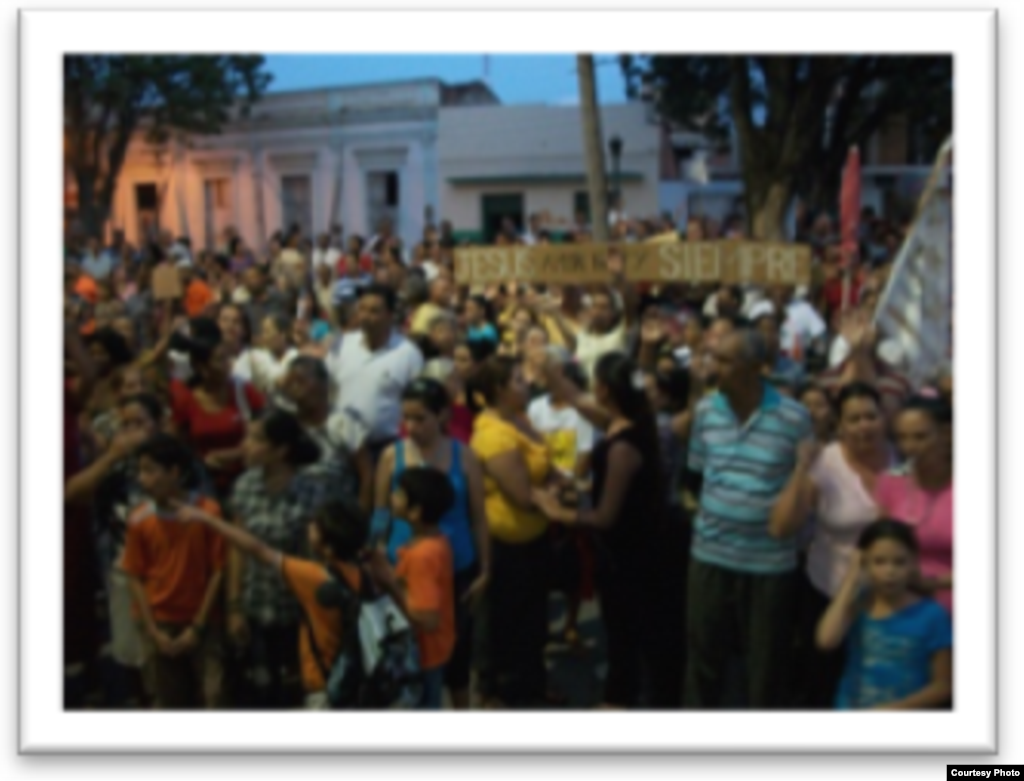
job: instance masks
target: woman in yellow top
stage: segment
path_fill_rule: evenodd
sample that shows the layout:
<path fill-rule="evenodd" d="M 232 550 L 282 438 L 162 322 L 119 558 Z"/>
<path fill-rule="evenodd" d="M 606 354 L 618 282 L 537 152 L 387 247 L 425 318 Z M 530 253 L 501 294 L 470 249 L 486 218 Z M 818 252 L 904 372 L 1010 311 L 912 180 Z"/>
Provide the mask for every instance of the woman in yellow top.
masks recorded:
<path fill-rule="evenodd" d="M 486 598 L 486 614 L 484 618 L 484 659 L 480 660 L 480 687 L 486 705 L 493 707 L 532 708 L 545 700 L 546 669 L 543 658 L 547 635 L 547 519 L 533 505 L 532 490 L 544 486 L 553 474 L 547 445 L 526 418 L 527 392 L 511 361 L 494 356 L 482 364 L 473 382 L 485 405 L 475 423 L 471 447 L 483 465 L 485 510 L 492 541 L 491 577 Z"/>

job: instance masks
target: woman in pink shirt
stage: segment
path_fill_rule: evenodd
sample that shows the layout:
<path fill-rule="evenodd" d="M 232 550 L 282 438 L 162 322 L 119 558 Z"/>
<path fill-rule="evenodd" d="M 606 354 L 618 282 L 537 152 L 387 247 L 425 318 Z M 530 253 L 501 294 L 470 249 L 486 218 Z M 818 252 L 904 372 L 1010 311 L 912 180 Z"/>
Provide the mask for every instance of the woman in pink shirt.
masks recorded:
<path fill-rule="evenodd" d="M 919 558 L 920 568 L 919 590 L 934 598 L 952 613 L 953 476 L 952 447 L 952 409 L 944 400 L 916 398 L 908 402 L 896 421 L 898 439 L 910 460 L 909 468 L 898 474 L 885 475 L 879 480 L 875 496 L 881 515 L 904 521 L 915 528 L 920 548 Z"/>
<path fill-rule="evenodd" d="M 770 531 L 774 536 L 785 537 L 797 533 L 811 515 L 813 519 L 800 604 L 800 663 L 797 667 L 796 694 L 799 706 L 812 709 L 830 709 L 834 706 L 836 691 L 844 669 L 844 655 L 841 650 L 824 652 L 817 649 L 814 640 L 817 625 L 844 581 L 861 532 L 879 516 L 875 498 L 877 484 L 891 465 L 894 455 L 886 438 L 885 421 L 880 395 L 873 386 L 857 381 L 843 387 L 837 398 L 838 440 L 823 447 L 819 440 L 801 445 L 796 470 L 777 501 L 770 520 Z"/>

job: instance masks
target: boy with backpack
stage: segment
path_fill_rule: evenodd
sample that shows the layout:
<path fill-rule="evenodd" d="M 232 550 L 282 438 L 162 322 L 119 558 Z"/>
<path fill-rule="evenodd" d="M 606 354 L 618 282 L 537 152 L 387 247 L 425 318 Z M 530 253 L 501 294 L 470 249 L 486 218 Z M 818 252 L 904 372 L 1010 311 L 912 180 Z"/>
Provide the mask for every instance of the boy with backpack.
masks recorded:
<path fill-rule="evenodd" d="M 406 519 L 412 529 L 413 536 L 409 544 L 399 549 L 397 566 L 392 569 L 382 548 L 373 552 L 368 567 L 370 575 L 382 590 L 389 595 L 416 630 L 423 689 L 418 709 L 441 710 L 445 669 L 455 645 L 454 576 L 453 554 L 449 542 L 439 527 L 440 520 L 454 504 L 455 494 L 448 476 L 433 467 L 406 468 L 399 476 L 391 500 L 393 516 Z"/>
<path fill-rule="evenodd" d="M 331 702 L 327 691 L 335 661 L 342 653 L 348 633 L 359 634 L 359 626 L 335 599 L 325 598 L 336 584 L 355 594 L 363 593 L 364 579 L 358 563 L 358 557 L 366 542 L 369 526 L 366 515 L 355 502 L 344 497 L 326 501 L 314 515 L 308 528 L 310 550 L 316 561 L 287 556 L 268 546 L 248 532 L 198 508 L 179 503 L 176 507 L 180 519 L 198 521 L 206 524 L 244 554 L 280 573 L 305 613 L 305 625 L 300 633 L 300 662 L 302 682 L 306 693 L 306 709 L 320 710 L 357 704 Z"/>

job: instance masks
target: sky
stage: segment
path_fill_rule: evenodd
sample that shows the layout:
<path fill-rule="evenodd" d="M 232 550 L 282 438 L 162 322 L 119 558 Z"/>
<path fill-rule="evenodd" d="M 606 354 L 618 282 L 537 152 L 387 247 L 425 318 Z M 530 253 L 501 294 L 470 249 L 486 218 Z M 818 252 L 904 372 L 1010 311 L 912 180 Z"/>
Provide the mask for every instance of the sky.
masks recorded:
<path fill-rule="evenodd" d="M 451 83 L 484 79 L 485 55 L 422 54 L 408 55 L 389 54 L 373 55 L 358 55 L 266 54 L 266 69 L 275 76 L 269 91 L 274 92 L 432 77 Z M 557 55 L 536 54 L 516 55 L 500 54 L 487 57 L 489 73 L 486 81 L 504 104 L 578 104 L 575 54 Z M 606 104 L 626 102 L 625 85 L 617 60 L 612 55 L 595 55 L 599 103 Z"/>

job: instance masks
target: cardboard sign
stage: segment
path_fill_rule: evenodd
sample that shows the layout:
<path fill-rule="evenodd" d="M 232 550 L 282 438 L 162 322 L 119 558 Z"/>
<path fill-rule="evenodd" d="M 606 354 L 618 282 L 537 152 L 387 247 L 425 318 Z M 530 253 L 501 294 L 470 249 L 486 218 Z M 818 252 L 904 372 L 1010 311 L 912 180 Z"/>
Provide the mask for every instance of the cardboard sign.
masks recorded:
<path fill-rule="evenodd" d="M 808 246 L 782 243 L 741 241 L 714 241 L 629 245 L 625 246 L 626 278 L 632 281 L 672 283 L 670 282 L 720 282 L 730 284 L 778 285 L 796 285 L 809 284 L 811 280 L 811 250 Z"/>
<path fill-rule="evenodd" d="M 162 263 L 153 270 L 151 282 L 153 297 L 156 301 L 179 299 L 183 296 L 181 281 L 176 266 L 166 263 Z"/>
<path fill-rule="evenodd" d="M 626 244 L 550 245 L 527 247 L 497 247 L 457 249 L 455 253 L 455 274 L 457 284 L 484 285 L 509 282 L 526 283 L 576 284 L 607 283 L 612 277 L 607 264 L 610 250 L 617 250 L 623 259 L 625 276 L 628 281 L 670 283 L 674 282 L 773 285 L 803 285 L 811 282 L 811 249 L 804 245 L 767 242 L 737 241 L 714 241 L 647 244 Z"/>
<path fill-rule="evenodd" d="M 607 245 L 546 245 L 530 247 L 499 247 L 455 249 L 455 276 L 458 284 L 490 284 L 511 282 L 567 284 L 607 282 L 611 275 L 607 268 Z"/>

